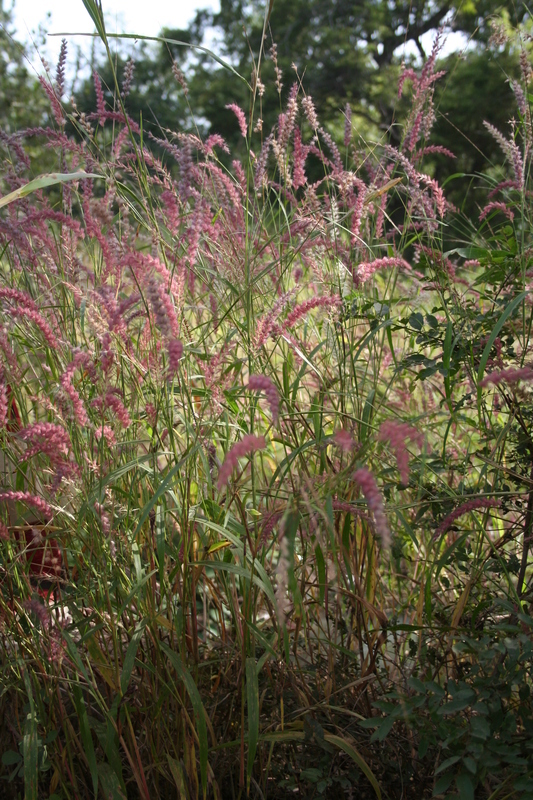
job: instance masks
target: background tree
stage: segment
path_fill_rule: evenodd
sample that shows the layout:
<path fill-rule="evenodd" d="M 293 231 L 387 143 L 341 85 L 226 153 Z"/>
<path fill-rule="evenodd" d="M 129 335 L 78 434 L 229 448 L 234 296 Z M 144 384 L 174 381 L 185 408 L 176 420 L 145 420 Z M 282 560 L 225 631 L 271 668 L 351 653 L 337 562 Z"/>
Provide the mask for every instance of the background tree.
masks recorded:
<path fill-rule="evenodd" d="M 155 44 L 141 41 L 133 48 L 118 47 L 114 67 L 123 89 L 125 80 L 128 85 L 125 101 L 127 111 L 131 118 L 142 124 L 144 130 L 159 137 L 166 132 L 177 132 L 192 124 L 185 91 L 179 83 L 188 49 L 166 42 Z M 98 72 L 102 85 L 105 101 L 111 110 L 116 105 L 113 72 L 106 59 L 102 64 L 95 62 L 92 67 Z M 94 80 L 89 76 L 75 93 L 76 105 L 81 112 L 90 113 L 96 108 L 96 95 Z M 194 43 L 194 30 L 164 29 L 159 35 L 166 39 Z M 133 66 L 133 74 L 128 77 L 128 63 Z"/>
<path fill-rule="evenodd" d="M 481 123 L 485 118 L 498 128 L 505 128 L 516 107 L 514 95 L 502 77 L 519 77 L 519 51 L 489 43 L 495 17 L 521 24 L 528 17 L 525 6 L 510 8 L 494 0 L 472 0 L 466 3 L 455 0 L 327 0 L 274 0 L 260 69 L 265 92 L 254 112 L 254 119 L 262 118 L 264 132 L 272 129 L 292 83 L 300 79 L 306 92 L 313 97 L 321 122 L 334 134 L 342 135 L 342 111 L 348 102 L 352 108 L 354 129 L 364 138 L 375 139 L 385 134 L 397 141 L 401 133 L 400 121 L 409 101 L 397 98 L 397 83 L 403 61 L 419 63 L 438 28 L 473 38 L 459 59 L 457 53 L 446 56 L 439 66 L 446 70 L 446 77 L 436 85 L 437 120 L 433 140 L 456 154 L 454 162 L 437 156 L 427 166 L 441 182 L 458 172 L 476 176 L 504 158 L 497 144 Z M 199 126 L 203 133 L 221 133 L 234 153 L 244 146 L 233 112 L 226 107 L 235 102 L 249 113 L 250 89 L 205 52 L 181 45 L 140 43 L 135 54 L 135 75 L 127 102 L 130 115 L 156 136 Z M 192 45 L 211 44 L 249 83 L 263 36 L 265 5 L 260 1 L 221 0 L 220 12 L 200 11 L 187 30 L 162 30 L 163 36 Z M 476 215 L 465 188 L 468 176 L 451 184 L 451 198 L 470 215 Z M 81 110 L 94 111 L 96 99 L 92 80 L 87 80 L 75 97 Z M 112 108 L 114 87 L 109 67 L 99 69 Z M 176 66 L 187 74 L 188 98 L 175 78 Z M 124 72 L 127 57 L 118 55 L 116 60 L 119 74 Z M 276 66 L 282 72 L 283 91 L 276 89 Z M 268 52 L 273 40 L 277 48 L 276 65 Z"/>
<path fill-rule="evenodd" d="M 11 11 L 6 11 L 2 0 L 0 0 L 0 128 L 8 134 L 12 133 L 26 127 L 41 125 L 47 106 L 45 96 L 36 79 L 28 69 L 23 45 L 15 39 Z"/>
<path fill-rule="evenodd" d="M 396 82 L 402 59 L 426 58 L 424 36 L 442 27 L 474 37 L 482 48 L 491 33 L 490 18 L 502 9 L 499 0 L 476 0 L 466 3 L 443 0 L 439 3 L 432 0 L 328 0 L 275 0 L 269 22 L 277 47 L 278 63 L 290 85 L 293 63 L 305 77 L 305 89 L 314 99 L 323 120 L 332 120 L 348 101 L 364 127 L 364 123 L 388 129 L 394 118 Z M 220 13 L 204 13 L 193 23 L 198 34 L 205 35 L 211 29 L 217 32 L 223 54 L 231 59 L 237 70 L 248 77 L 251 70 L 250 52 L 258 53 L 263 32 L 264 2 L 245 3 L 240 0 L 222 0 Z M 195 88 L 202 98 L 211 98 L 202 107 L 203 114 L 214 128 L 222 119 L 221 109 L 231 100 L 238 101 L 243 91 L 209 60 L 202 59 L 195 71 Z M 521 22 L 527 15 L 526 8 L 514 9 L 514 22 Z M 274 72 L 267 65 L 262 76 L 265 84 Z"/>

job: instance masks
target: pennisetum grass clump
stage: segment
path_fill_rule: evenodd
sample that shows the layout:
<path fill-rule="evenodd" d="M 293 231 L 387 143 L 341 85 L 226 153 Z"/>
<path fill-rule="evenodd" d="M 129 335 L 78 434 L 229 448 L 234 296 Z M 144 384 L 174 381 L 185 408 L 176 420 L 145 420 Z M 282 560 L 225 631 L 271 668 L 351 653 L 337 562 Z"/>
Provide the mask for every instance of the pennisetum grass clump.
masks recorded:
<path fill-rule="evenodd" d="M 32 798 L 280 797 L 305 789 L 316 769 L 362 796 L 401 797 L 397 773 L 410 774 L 414 792 L 454 785 L 462 796 L 495 797 L 529 779 L 531 713 L 521 701 L 530 690 L 529 548 L 533 529 L 533 418 L 529 394 L 531 339 L 529 198 L 530 128 L 527 85 L 514 87 L 521 120 L 512 138 L 492 130 L 507 158 L 511 178 L 498 184 L 471 243 L 443 253 L 443 222 L 454 222 L 445 194 L 423 165 L 439 148 L 429 144 L 440 37 L 421 71 L 403 70 L 400 94 L 411 84 L 412 106 L 400 145 L 372 145 L 362 159 L 346 109 L 343 146 L 321 127 L 312 99 L 293 83 L 273 131 L 263 131 L 254 113 L 229 105 L 248 147 L 245 159 L 229 161 L 224 138 L 177 130 L 172 138 L 144 136 L 126 106 L 135 66 L 129 61 L 114 110 L 108 108 L 97 71 L 94 76 L 98 108 L 83 120 L 71 115 L 77 138 L 65 134 L 64 79 L 66 44 L 62 45 L 55 83 L 42 81 L 51 105 L 51 127 L 2 136 L 5 193 L 25 186 L 29 161 L 23 145 L 37 135 L 58 152 L 59 182 L 3 203 L 0 220 L 0 427 L 2 446 L 0 485 L 0 616 L 3 731 L 0 735 L 7 786 Z M 491 695 L 490 673 L 507 668 L 511 687 L 503 699 Z M 84 0 L 107 48 L 100 6 Z M 496 756 L 489 747 L 494 736 L 518 761 Z M 460 699 L 464 720 L 456 724 L 445 704 Z M 273 47 L 277 89 L 283 86 Z M 265 91 L 256 71 L 255 92 Z"/>

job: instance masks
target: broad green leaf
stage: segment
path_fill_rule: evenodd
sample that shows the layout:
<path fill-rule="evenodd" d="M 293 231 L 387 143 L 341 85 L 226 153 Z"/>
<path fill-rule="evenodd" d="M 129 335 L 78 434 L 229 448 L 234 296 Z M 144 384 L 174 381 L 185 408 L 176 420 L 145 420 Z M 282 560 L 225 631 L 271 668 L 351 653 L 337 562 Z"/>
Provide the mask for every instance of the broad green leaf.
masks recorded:
<path fill-rule="evenodd" d="M 453 781 L 453 773 L 446 773 L 439 778 L 436 782 L 434 786 L 433 792 L 433 796 L 437 796 L 444 793 L 449 787 Z"/>
<path fill-rule="evenodd" d="M 452 756 L 441 763 L 435 771 L 435 775 L 439 774 L 455 764 L 460 760 L 460 756 Z"/>
<path fill-rule="evenodd" d="M 472 716 L 470 720 L 470 727 L 472 732 L 472 736 L 477 739 L 485 740 L 490 737 L 490 727 L 489 723 L 485 717 L 481 716 Z"/>
<path fill-rule="evenodd" d="M 396 720 L 392 715 L 387 717 L 381 722 L 372 736 L 370 740 L 376 741 L 374 740 L 383 741 L 390 732 Z"/>
<path fill-rule="evenodd" d="M 472 779 L 467 773 L 462 773 L 456 777 L 456 785 L 459 792 L 460 800 L 474 800 L 474 783 Z"/>
<path fill-rule="evenodd" d="M 17 752 L 9 750 L 2 754 L 1 762 L 5 766 L 11 766 L 15 764 L 19 764 L 23 760 L 21 754 Z"/>

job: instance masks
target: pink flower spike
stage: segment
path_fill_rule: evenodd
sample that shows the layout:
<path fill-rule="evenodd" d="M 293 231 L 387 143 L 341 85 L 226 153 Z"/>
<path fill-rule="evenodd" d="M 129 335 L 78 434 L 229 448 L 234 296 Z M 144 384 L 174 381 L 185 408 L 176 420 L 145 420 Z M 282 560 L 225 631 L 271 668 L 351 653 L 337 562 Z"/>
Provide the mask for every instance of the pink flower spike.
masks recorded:
<path fill-rule="evenodd" d="M 294 326 L 298 320 L 307 315 L 309 311 L 315 308 L 323 308 L 338 309 L 342 303 L 340 296 L 319 296 L 303 302 L 295 307 L 282 324 L 282 330 L 284 331 Z"/>
<path fill-rule="evenodd" d="M 48 607 L 43 604 L 40 600 L 34 599 L 24 601 L 23 606 L 28 614 L 33 613 L 43 628 L 47 627 L 50 621 L 50 613 Z"/>
<path fill-rule="evenodd" d="M 487 204 L 482 211 L 479 216 L 479 222 L 483 221 L 491 212 L 495 211 L 499 211 L 503 214 L 512 222 L 514 218 L 514 213 L 504 202 L 492 201 Z"/>
<path fill-rule="evenodd" d="M 345 429 L 338 429 L 333 435 L 333 440 L 338 447 L 345 452 L 349 452 L 354 449 L 356 444 L 353 438 L 349 432 Z"/>
<path fill-rule="evenodd" d="M 524 367 L 522 368 L 510 368 L 500 371 L 488 374 L 480 383 L 480 387 L 483 388 L 490 384 L 497 385 L 501 383 L 515 383 L 521 380 L 533 381 L 533 368 L 529 367 Z"/>
<path fill-rule="evenodd" d="M 356 268 L 353 275 L 354 281 L 357 285 L 361 285 L 367 281 L 377 271 L 383 268 L 392 267 L 396 267 L 407 271 L 411 271 L 411 266 L 403 258 L 397 257 L 382 257 L 369 262 L 361 262 Z"/>
<path fill-rule="evenodd" d="M 220 469 L 217 483 L 217 487 L 220 491 L 228 482 L 234 469 L 238 464 L 238 459 L 244 456 L 251 455 L 255 452 L 266 448 L 266 439 L 262 436 L 258 437 L 252 434 L 247 434 L 229 450 Z"/>
<path fill-rule="evenodd" d="M 131 419 L 128 411 L 121 399 L 112 390 L 106 393 L 104 400 L 104 405 L 112 409 L 123 428 L 128 428 L 131 424 Z"/>
<path fill-rule="evenodd" d="M 229 153 L 230 151 L 225 141 L 221 135 L 217 134 L 212 134 L 204 141 L 204 148 L 207 155 L 211 155 L 214 147 L 217 146 L 221 148 L 224 152 Z"/>
<path fill-rule="evenodd" d="M 253 391 L 263 391 L 265 394 L 270 407 L 274 424 L 277 424 L 279 416 L 279 396 L 277 388 L 271 379 L 265 375 L 251 375 L 249 379 L 248 388 Z"/>
<path fill-rule="evenodd" d="M 72 403 L 75 417 L 79 425 L 86 426 L 89 421 L 88 416 L 81 398 L 77 391 L 72 385 L 72 381 L 76 368 L 83 364 L 88 355 L 84 353 L 78 353 L 73 360 L 68 366 L 66 370 L 61 377 L 60 382 L 64 392 L 70 399 Z"/>
<path fill-rule="evenodd" d="M 109 534 L 111 529 L 111 520 L 109 514 L 105 510 L 104 506 L 98 502 L 95 502 L 94 507 L 97 515 L 100 520 L 102 530 L 105 535 Z"/>
<path fill-rule="evenodd" d="M 246 139 L 247 135 L 247 128 L 248 128 L 245 115 L 243 110 L 235 103 L 225 105 L 226 109 L 233 111 L 237 118 L 242 136 Z"/>
<path fill-rule="evenodd" d="M 183 354 L 183 343 L 177 338 L 168 339 L 167 345 L 168 363 L 168 378 L 171 379 L 175 376 L 178 371 L 178 366 Z"/>
<path fill-rule="evenodd" d="M 409 455 L 406 445 L 406 441 L 408 440 L 422 446 L 424 442 L 424 435 L 407 423 L 403 423 L 392 420 L 387 420 L 381 425 L 378 437 L 379 440 L 389 442 L 394 453 L 400 475 L 401 483 L 406 487 L 409 482 Z"/>
<path fill-rule="evenodd" d="M 37 311 L 30 307 L 19 306 L 8 310 L 12 317 L 19 318 L 26 318 L 33 322 L 41 331 L 46 342 L 51 349 L 58 349 L 59 345 L 58 341 L 50 326 L 41 314 Z"/>
<path fill-rule="evenodd" d="M 500 501 L 489 498 L 477 498 L 465 502 L 444 518 L 436 530 L 433 538 L 437 538 L 444 534 L 457 519 L 469 512 L 480 509 L 486 509 L 500 506 Z"/>
<path fill-rule="evenodd" d="M 314 104 L 311 96 L 308 95 L 302 99 L 302 105 L 307 120 L 311 128 L 315 131 L 319 128 L 319 124 Z"/>
<path fill-rule="evenodd" d="M 104 94 L 100 78 L 97 72 L 93 70 L 93 78 L 95 90 L 97 105 L 97 114 L 99 117 L 99 123 L 102 128 L 105 123 L 106 113 Z"/>
<path fill-rule="evenodd" d="M 384 509 L 383 498 L 372 473 L 367 468 L 363 467 L 354 472 L 353 480 L 359 485 L 365 497 L 369 509 L 373 514 L 376 532 L 380 538 L 383 549 L 389 549 L 391 544 L 391 535 Z"/>
<path fill-rule="evenodd" d="M 16 501 L 23 502 L 35 508 L 45 516 L 50 518 L 54 515 L 49 504 L 40 497 L 33 495 L 29 492 L 19 491 L 6 491 L 0 493 L 0 503 L 3 502 Z"/>
<path fill-rule="evenodd" d="M 8 418 L 9 408 L 9 401 L 8 397 L 7 386 L 3 377 L 3 374 L 0 374 L 0 428 L 6 424 Z"/>

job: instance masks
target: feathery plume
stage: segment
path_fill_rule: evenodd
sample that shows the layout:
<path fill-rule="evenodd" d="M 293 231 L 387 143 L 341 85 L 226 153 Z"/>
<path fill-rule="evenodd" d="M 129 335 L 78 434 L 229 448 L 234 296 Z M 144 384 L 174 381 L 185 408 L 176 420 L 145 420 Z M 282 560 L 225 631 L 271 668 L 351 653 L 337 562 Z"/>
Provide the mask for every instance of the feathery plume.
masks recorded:
<path fill-rule="evenodd" d="M 96 117 L 98 117 L 100 126 L 104 127 L 102 126 L 105 124 L 106 116 L 106 112 L 104 95 L 102 86 L 100 78 L 97 72 L 93 70 L 93 78 L 95 90 L 97 107 Z"/>
<path fill-rule="evenodd" d="M 0 493 L 0 502 L 10 502 L 8 501 L 22 502 L 31 506 L 48 518 L 53 516 L 52 508 L 46 501 L 30 492 L 18 491 L 5 491 Z"/>
<path fill-rule="evenodd" d="M 246 139 L 248 130 L 245 113 L 236 103 L 226 104 L 225 108 L 234 112 L 234 113 L 237 118 L 242 136 Z"/>
<path fill-rule="evenodd" d="M 302 107 L 307 120 L 309 124 L 313 131 L 317 131 L 319 127 L 318 119 L 315 108 L 314 103 L 311 96 L 307 94 L 302 100 Z"/>
<path fill-rule="evenodd" d="M 369 262 L 361 262 L 354 270 L 353 276 L 355 284 L 361 285 L 368 281 L 375 272 L 386 267 L 396 267 L 407 271 L 411 271 L 411 267 L 407 261 L 400 257 L 382 257 Z"/>
<path fill-rule="evenodd" d="M 270 407 L 274 424 L 277 424 L 279 416 L 279 396 L 278 391 L 274 383 L 268 376 L 256 374 L 250 376 L 247 388 L 253 391 L 263 391 L 265 394 Z"/>
<path fill-rule="evenodd" d="M 56 73 L 56 89 L 57 97 L 61 99 L 65 90 L 65 67 L 67 55 L 67 40 L 62 38 Z"/>
<path fill-rule="evenodd" d="M 522 380 L 529 381 L 533 380 L 533 368 L 527 366 L 522 368 L 510 368 L 489 374 L 481 381 L 480 386 L 483 388 L 490 384 L 494 385 L 498 385 L 501 383 L 516 383 Z"/>
<path fill-rule="evenodd" d="M 434 534 L 434 538 L 437 538 L 444 534 L 455 521 L 462 516 L 474 510 L 485 509 L 497 507 L 501 504 L 499 500 L 488 498 L 476 498 L 468 501 L 461 505 L 443 519 L 437 528 Z"/>
<path fill-rule="evenodd" d="M 124 100 L 128 95 L 130 91 L 132 82 L 135 64 L 133 58 L 130 58 L 127 63 L 125 68 L 124 73 L 122 88 L 122 99 Z"/>
<path fill-rule="evenodd" d="M 409 454 L 406 445 L 407 439 L 422 447 L 424 440 L 423 434 L 407 423 L 402 423 L 392 420 L 386 420 L 380 427 L 378 439 L 382 441 L 388 441 L 394 453 L 400 475 L 401 483 L 406 487 L 409 482 Z"/>
<path fill-rule="evenodd" d="M 345 452 L 350 452 L 356 447 L 356 443 L 351 434 L 345 429 L 339 429 L 334 433 L 332 438 L 334 442 L 339 448 Z"/>
<path fill-rule="evenodd" d="M 46 342 L 51 349 L 57 349 L 59 345 L 58 341 L 50 326 L 40 312 L 30 307 L 21 306 L 17 306 L 14 308 L 5 309 L 14 318 L 24 318 L 33 322 L 41 331 Z"/>
<path fill-rule="evenodd" d="M 264 436 L 256 436 L 252 434 L 247 434 L 229 450 L 220 469 L 217 483 L 217 487 L 220 491 L 228 482 L 234 469 L 238 464 L 238 459 L 243 456 L 252 455 L 257 451 L 266 449 L 266 441 Z"/>
<path fill-rule="evenodd" d="M 496 201 L 491 201 L 484 207 L 479 216 L 479 221 L 483 221 L 491 212 L 495 211 L 499 211 L 505 215 L 512 222 L 514 218 L 514 213 L 504 202 Z"/>
<path fill-rule="evenodd" d="M 184 349 L 183 344 L 178 338 L 170 338 L 167 342 L 168 366 L 168 378 L 171 379 L 177 374 L 179 362 L 182 358 Z"/>
<path fill-rule="evenodd" d="M 298 320 L 307 315 L 309 311 L 315 308 L 326 308 L 335 309 L 340 307 L 342 301 L 340 297 L 336 296 L 322 296 L 309 299 L 296 306 L 283 322 L 281 326 L 282 331 L 288 329 L 294 326 Z"/>
<path fill-rule="evenodd" d="M 363 467 L 354 472 L 353 479 L 360 487 L 366 500 L 369 509 L 372 513 L 374 519 L 375 529 L 381 540 L 383 549 L 389 549 L 391 542 L 391 535 L 384 509 L 383 498 L 372 473 L 367 468 Z"/>

